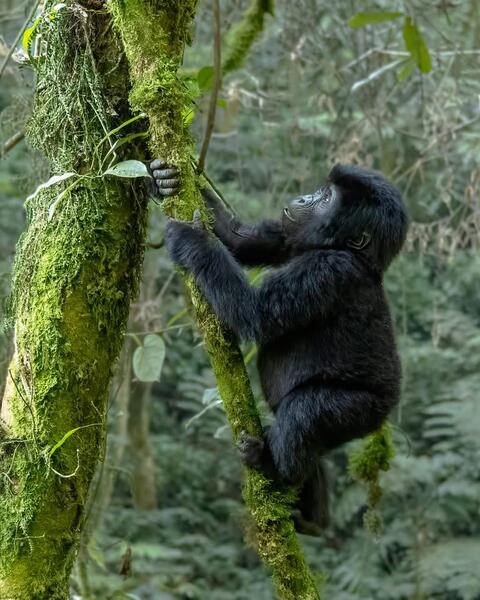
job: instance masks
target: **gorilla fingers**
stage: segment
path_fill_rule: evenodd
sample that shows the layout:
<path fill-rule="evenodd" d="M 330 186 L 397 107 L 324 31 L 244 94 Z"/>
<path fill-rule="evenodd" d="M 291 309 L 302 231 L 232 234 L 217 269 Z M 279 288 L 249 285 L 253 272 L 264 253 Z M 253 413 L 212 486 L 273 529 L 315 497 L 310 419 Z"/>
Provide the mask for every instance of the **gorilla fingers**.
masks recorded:
<path fill-rule="evenodd" d="M 150 169 L 153 176 L 158 194 L 163 197 L 170 197 L 178 194 L 180 188 L 179 171 L 175 166 L 171 166 L 161 159 L 156 159 L 150 163 Z"/>

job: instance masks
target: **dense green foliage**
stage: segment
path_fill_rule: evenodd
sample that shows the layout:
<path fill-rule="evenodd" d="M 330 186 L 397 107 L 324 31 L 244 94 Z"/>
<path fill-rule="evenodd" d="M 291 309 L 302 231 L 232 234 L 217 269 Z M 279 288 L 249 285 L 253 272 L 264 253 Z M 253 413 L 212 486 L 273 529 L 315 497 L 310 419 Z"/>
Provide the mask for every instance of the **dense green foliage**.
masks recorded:
<path fill-rule="evenodd" d="M 318 185 L 334 160 L 357 161 L 383 169 L 404 192 L 414 222 L 408 249 L 387 274 L 386 287 L 393 306 L 404 368 L 402 403 L 392 418 L 396 454 L 389 472 L 381 476 L 383 495 L 378 508 L 383 520 L 383 532 L 375 539 L 363 526 L 368 491 L 349 477 L 347 463 L 350 447 L 335 452 L 328 460 L 333 502 L 333 525 L 324 538 L 301 538 L 312 567 L 329 575 L 322 595 L 329 600 L 477 600 L 480 596 L 480 412 L 478 404 L 480 340 L 480 264 L 476 216 L 480 175 L 478 168 L 478 53 L 480 49 L 480 6 L 473 0 L 445 7 L 420 2 L 382 1 L 371 3 L 368 9 L 409 12 L 431 55 L 432 72 L 402 71 L 410 57 L 405 46 L 402 18 L 352 30 L 348 24 L 355 11 L 351 3 L 300 0 L 294 3 L 280 3 L 243 69 L 225 79 L 216 129 L 208 159 L 208 171 L 239 213 L 249 217 L 275 213 L 290 196 Z M 125 415 L 118 392 L 121 372 L 112 387 L 110 446 L 126 450 L 119 464 L 106 463 L 104 473 L 115 474 L 114 494 L 87 546 L 88 559 L 80 564 L 72 584 L 74 590 L 86 589 L 86 570 L 93 598 L 234 600 L 274 598 L 271 583 L 242 535 L 247 519 L 241 502 L 241 471 L 202 345 L 183 309 L 182 289 L 162 249 L 149 250 L 151 262 L 141 299 L 133 308 L 130 329 L 135 334 L 133 347 L 141 343 L 145 332 L 160 332 L 168 348 L 160 383 L 153 385 L 148 414 L 157 493 L 153 510 L 139 509 L 130 490 L 137 485 L 138 451 L 118 427 Z M 25 192 L 47 178 L 22 145 L 0 162 L 0 264 L 7 275 L 15 240 L 22 227 L 21 202 Z M 10 96 L 2 89 L 2 140 L 17 129 L 30 93 L 24 82 L 8 73 Z M 196 44 L 187 52 L 187 64 L 192 70 L 211 65 L 212 22 L 207 2 L 197 20 Z M 221 1 L 225 22 L 238 22 L 248 2 Z M 163 218 L 156 207 L 152 208 L 150 236 L 154 243 L 162 238 Z M 138 381 L 131 386 L 130 412 L 138 411 L 147 385 Z M 205 99 L 197 99 L 196 131 L 201 134 Z M 123 580 L 119 571 L 128 572 L 128 546 L 132 552 L 131 576 Z M 256 395 L 260 397 L 253 359 L 250 364 Z M 0 348 L 6 357 L 7 338 Z"/>

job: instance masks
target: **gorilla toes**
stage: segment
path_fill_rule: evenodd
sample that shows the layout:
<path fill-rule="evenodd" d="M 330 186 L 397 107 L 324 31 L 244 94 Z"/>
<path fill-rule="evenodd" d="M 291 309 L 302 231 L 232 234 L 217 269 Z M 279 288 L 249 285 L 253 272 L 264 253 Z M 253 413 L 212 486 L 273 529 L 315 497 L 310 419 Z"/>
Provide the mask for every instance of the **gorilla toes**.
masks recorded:
<path fill-rule="evenodd" d="M 169 197 L 178 194 L 180 186 L 179 173 L 178 169 L 174 165 L 169 165 L 162 159 L 156 159 L 150 163 L 150 169 L 154 178 L 156 187 L 159 194 L 164 197 Z"/>
<path fill-rule="evenodd" d="M 258 437 L 252 436 L 245 432 L 242 432 L 237 446 L 244 464 L 253 468 L 260 468 L 263 463 L 263 457 L 265 444 L 263 439 Z"/>

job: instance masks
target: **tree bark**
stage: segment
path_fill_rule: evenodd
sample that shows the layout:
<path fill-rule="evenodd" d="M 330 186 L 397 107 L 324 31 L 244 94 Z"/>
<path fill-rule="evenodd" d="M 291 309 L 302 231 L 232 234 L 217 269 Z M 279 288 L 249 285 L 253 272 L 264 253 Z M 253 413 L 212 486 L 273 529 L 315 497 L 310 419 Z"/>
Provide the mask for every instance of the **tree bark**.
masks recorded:
<path fill-rule="evenodd" d="M 87 496 L 95 468 L 104 446 L 107 390 L 113 364 L 121 347 L 131 299 L 136 292 L 142 262 L 146 214 L 146 195 L 134 184 L 110 177 L 90 177 L 100 173 L 102 160 L 109 147 L 105 134 L 129 118 L 130 113 L 125 101 L 129 83 L 122 51 L 111 31 L 111 22 L 100 0 L 71 1 L 65 5 L 50 0 L 34 33 L 42 36 L 42 56 L 31 57 L 38 79 L 34 110 L 27 131 L 28 139 L 50 159 L 53 175 L 74 171 L 86 176 L 59 199 L 60 192 L 69 188 L 73 178 L 45 189 L 27 202 L 29 225 L 18 246 L 13 282 L 12 318 L 15 328 L 15 350 L 2 403 L 0 445 L 0 598 L 15 600 L 62 600 L 69 597 L 69 577 L 84 519 Z"/>
<path fill-rule="evenodd" d="M 133 502 L 135 507 L 142 510 L 152 510 L 158 507 L 155 471 L 155 459 L 151 443 L 150 416 L 153 383 L 138 381 L 132 384 L 132 392 L 130 396 L 128 411 L 128 448 L 129 456 L 132 462 L 132 470 L 130 479 Z M 138 303 L 140 306 L 155 296 L 156 273 L 158 269 L 157 255 L 153 252 L 147 252 L 144 262 L 144 275 Z M 133 319 L 134 324 L 132 327 L 144 332 L 152 330 L 154 324 L 146 311 L 139 310 L 140 315 Z"/>
<path fill-rule="evenodd" d="M 190 109 L 191 103 L 186 87 L 181 84 L 177 71 L 182 62 L 184 49 L 190 38 L 190 31 L 196 8 L 196 0 L 177 2 L 158 0 L 108 0 L 117 26 L 123 41 L 129 62 L 133 87 L 130 96 L 132 110 L 146 112 L 150 122 L 150 148 L 152 156 L 161 157 L 179 167 L 183 186 L 180 195 L 164 204 L 166 214 L 181 219 L 191 219 L 195 209 L 199 207 L 205 217 L 205 209 L 198 191 L 191 165 L 192 142 L 182 116 Z M 244 492 L 244 498 L 256 524 L 258 549 L 261 557 L 271 568 L 279 597 L 286 600 L 317 600 L 319 596 L 312 575 L 307 566 L 297 540 L 290 514 L 291 492 L 277 490 L 257 471 L 247 470 Z M 189 276 L 185 280 L 212 365 L 235 440 L 243 430 L 254 435 L 261 434 L 261 425 L 241 353 L 236 342 L 229 333 L 223 329 Z"/>
<path fill-rule="evenodd" d="M 140 383 L 135 385 L 135 395 L 130 398 L 130 406 L 128 422 L 129 450 L 132 462 L 131 489 L 134 506 L 141 510 L 152 510 L 157 508 L 157 501 L 155 471 L 155 462 L 150 440 L 150 405 L 153 385 L 149 383 Z"/>
<path fill-rule="evenodd" d="M 127 336 L 122 350 L 110 388 L 109 399 L 109 414 L 108 419 L 111 426 L 108 435 L 104 461 L 97 468 L 91 487 L 86 508 L 86 522 L 81 534 L 76 565 L 78 576 L 80 592 L 83 600 L 91 600 L 92 596 L 88 569 L 91 558 L 89 552 L 89 544 L 92 537 L 102 526 L 104 515 L 110 504 L 119 470 L 122 463 L 128 439 L 128 410 L 131 393 L 132 365 L 132 339 Z"/>

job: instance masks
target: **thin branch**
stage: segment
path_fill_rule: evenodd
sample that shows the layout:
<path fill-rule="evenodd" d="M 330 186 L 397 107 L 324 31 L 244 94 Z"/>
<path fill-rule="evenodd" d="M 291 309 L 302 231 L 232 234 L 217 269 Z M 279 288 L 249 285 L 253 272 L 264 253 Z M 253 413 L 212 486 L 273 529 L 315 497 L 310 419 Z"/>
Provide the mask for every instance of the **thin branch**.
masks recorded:
<path fill-rule="evenodd" d="M 378 78 L 386 72 L 398 66 L 404 62 L 403 60 L 399 59 L 385 65 L 371 73 L 369 76 L 362 80 L 358 81 L 352 86 L 350 91 L 353 93 L 365 85 Z"/>
<path fill-rule="evenodd" d="M 368 50 L 352 61 L 343 66 L 340 70 L 343 71 L 351 69 L 369 57 L 374 54 L 381 54 L 386 56 L 407 58 L 412 57 L 410 53 L 406 51 L 389 50 L 376 47 Z M 445 57 L 453 56 L 454 57 L 480 55 L 480 50 L 468 50 L 440 51 L 428 50 L 432 56 Z"/>
<path fill-rule="evenodd" d="M 145 331 L 135 332 L 130 332 L 123 334 L 127 337 L 131 337 L 149 335 L 153 334 L 156 335 L 160 335 L 173 330 L 180 330 L 186 328 L 193 327 L 193 323 L 191 322 L 189 323 L 184 323 L 179 325 L 175 325 L 167 327 L 161 329 Z"/>
<path fill-rule="evenodd" d="M 440 51 L 428 50 L 431 55 L 444 57 L 449 56 L 457 56 L 480 55 L 480 49 L 476 49 L 474 50 L 462 50 L 444 51 Z M 377 49 L 376 52 L 390 56 L 409 57 L 412 55 L 408 52 L 404 51 L 399 51 L 384 49 Z"/>
<path fill-rule="evenodd" d="M 23 130 L 17 132 L 4 143 L 0 150 L 0 158 L 2 158 L 18 144 L 23 140 L 25 136 L 25 132 Z"/>
<path fill-rule="evenodd" d="M 217 195 L 229 211 L 233 214 L 235 214 L 235 210 L 233 208 L 225 198 L 220 190 L 205 170 L 204 168 L 201 174 L 203 177 L 212 188 Z M 198 160 L 197 162 L 193 156 L 191 156 L 190 159 L 191 164 L 195 172 L 200 174 L 199 165 Z"/>
<path fill-rule="evenodd" d="M 219 0 L 213 0 L 214 26 L 215 24 L 214 41 L 214 71 L 212 89 L 210 100 L 206 127 L 197 168 L 200 175 L 204 170 L 206 158 L 211 138 L 215 123 L 215 118 L 219 92 L 221 85 L 222 76 L 221 55 L 221 28 Z"/>
<path fill-rule="evenodd" d="M 5 58 L 0 68 L 0 78 L 2 77 L 5 71 L 9 61 L 14 52 L 16 47 L 20 41 L 27 26 L 30 23 L 34 16 L 40 3 L 40 0 L 36 0 L 33 4 L 31 9 L 26 19 L 18 33 L 17 36 Z"/>

